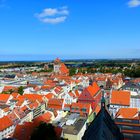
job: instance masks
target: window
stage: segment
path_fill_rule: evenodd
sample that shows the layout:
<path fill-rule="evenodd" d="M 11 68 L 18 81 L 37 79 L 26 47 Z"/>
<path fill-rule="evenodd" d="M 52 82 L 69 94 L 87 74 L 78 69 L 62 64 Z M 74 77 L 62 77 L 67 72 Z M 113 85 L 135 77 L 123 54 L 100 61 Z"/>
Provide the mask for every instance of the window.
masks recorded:
<path fill-rule="evenodd" d="M 76 110 L 79 110 L 79 108 L 76 108 Z"/>
<path fill-rule="evenodd" d="M 72 108 L 72 111 L 76 110 L 74 109 L 76 108 Z"/>
<path fill-rule="evenodd" d="M 86 112 L 88 110 L 85 108 L 80 109 L 83 111 L 81 112 Z"/>

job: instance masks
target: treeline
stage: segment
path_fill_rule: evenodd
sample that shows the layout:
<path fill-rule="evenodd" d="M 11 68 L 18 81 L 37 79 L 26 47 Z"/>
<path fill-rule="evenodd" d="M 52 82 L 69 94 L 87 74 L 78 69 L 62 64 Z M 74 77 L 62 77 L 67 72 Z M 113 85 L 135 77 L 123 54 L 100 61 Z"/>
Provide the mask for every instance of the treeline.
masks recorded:
<path fill-rule="evenodd" d="M 103 67 L 95 68 L 89 67 L 87 68 L 70 68 L 70 76 L 71 76 L 77 73 L 77 72 L 85 74 L 85 73 L 89 73 L 93 74 L 98 72 L 105 73 L 112 73 L 114 74 L 121 73 L 126 76 L 130 77 L 134 77 L 135 78 L 140 77 L 140 67 L 128 68 L 125 69 L 121 68 L 113 68 Z"/>

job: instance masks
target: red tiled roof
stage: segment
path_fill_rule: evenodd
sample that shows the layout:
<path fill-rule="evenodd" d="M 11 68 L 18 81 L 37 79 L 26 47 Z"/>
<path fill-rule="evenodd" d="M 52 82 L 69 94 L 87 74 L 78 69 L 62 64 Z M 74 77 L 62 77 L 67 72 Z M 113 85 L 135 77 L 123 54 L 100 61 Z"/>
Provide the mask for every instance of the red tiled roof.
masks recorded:
<path fill-rule="evenodd" d="M 2 131 L 9 127 L 13 125 L 12 121 L 6 116 L 2 117 L 4 118 L 0 118 L 0 131 Z"/>
<path fill-rule="evenodd" d="M 19 107 L 16 108 L 13 110 L 16 115 L 21 119 L 25 117 L 26 115 L 24 111 L 22 110 L 20 109 L 22 108 L 17 108 Z"/>
<path fill-rule="evenodd" d="M 38 76 L 39 74 L 40 73 L 34 72 L 32 72 L 32 76 Z"/>
<path fill-rule="evenodd" d="M 57 110 L 61 110 L 63 105 L 63 101 L 65 100 L 61 99 L 58 99 L 52 98 L 54 99 L 50 99 L 48 102 L 48 108 L 56 109 Z"/>
<path fill-rule="evenodd" d="M 39 122 L 37 123 L 42 122 L 46 122 L 47 123 L 51 121 L 52 115 L 50 112 L 48 112 L 44 113 L 43 115 L 41 115 L 33 120 L 35 122 Z"/>
<path fill-rule="evenodd" d="M 6 116 L 14 123 L 17 123 L 15 121 L 19 120 L 19 119 L 15 114 L 14 112 L 11 113 Z"/>
<path fill-rule="evenodd" d="M 24 94 L 23 96 L 24 98 L 29 100 L 30 101 L 34 101 L 38 100 L 40 103 L 43 102 L 43 96 L 38 94 Z"/>
<path fill-rule="evenodd" d="M 139 113 L 137 108 L 120 108 L 116 115 L 116 118 L 120 118 L 131 119 L 139 119 L 138 113 L 139 115 Z"/>
<path fill-rule="evenodd" d="M 101 108 L 99 105 L 97 105 L 94 112 L 97 114 L 98 114 Z"/>
<path fill-rule="evenodd" d="M 55 84 L 53 83 L 48 85 L 44 85 L 40 88 L 43 90 L 49 90 L 55 87 Z"/>
<path fill-rule="evenodd" d="M 69 108 L 70 109 L 71 108 L 71 104 L 66 104 L 65 103 L 64 108 Z"/>
<path fill-rule="evenodd" d="M 19 94 L 15 92 L 14 91 L 11 95 L 15 98 L 16 98 Z"/>
<path fill-rule="evenodd" d="M 87 87 L 87 91 L 91 94 L 92 97 L 95 96 L 100 89 L 100 88 L 95 81 L 92 85 L 91 87 L 91 85 Z"/>
<path fill-rule="evenodd" d="M 76 97 L 80 97 L 78 96 L 80 95 L 77 89 L 75 92 Z"/>
<path fill-rule="evenodd" d="M 18 103 L 17 101 L 16 106 L 21 106 L 23 104 L 24 100 L 23 96 L 22 98 L 21 96 L 18 100 Z"/>
<path fill-rule="evenodd" d="M 130 92 L 128 91 L 114 91 L 116 90 L 112 91 L 111 98 L 111 103 L 110 101 L 111 104 L 122 105 L 129 106 L 130 104 Z"/>
<path fill-rule="evenodd" d="M 5 112 L 7 112 L 11 110 L 9 109 L 11 108 L 7 107 L 2 110 Z"/>
<path fill-rule="evenodd" d="M 62 88 L 60 87 L 56 87 L 54 90 L 56 94 L 59 94 L 61 92 Z"/>
<path fill-rule="evenodd" d="M 25 112 L 27 109 L 28 111 L 28 107 L 25 105 L 20 109 Z"/>
<path fill-rule="evenodd" d="M 30 137 L 33 132 L 34 128 L 37 127 L 34 123 L 30 122 L 27 122 L 22 125 L 17 125 L 13 135 L 13 138 L 20 140 L 30 140 Z"/>
<path fill-rule="evenodd" d="M 70 96 L 75 98 L 76 97 L 74 93 L 70 92 L 68 93 Z"/>
<path fill-rule="evenodd" d="M 17 87 L 11 86 L 4 86 L 3 92 L 6 92 L 10 90 L 16 91 L 17 89 Z"/>
<path fill-rule="evenodd" d="M 10 97 L 10 94 L 0 94 L 0 101 L 5 102 L 6 103 Z"/>
<path fill-rule="evenodd" d="M 45 85 L 49 85 L 53 83 L 55 81 L 51 80 L 48 80 L 44 82 Z"/>
<path fill-rule="evenodd" d="M 34 87 L 35 92 L 36 91 L 39 91 L 40 90 L 39 86 L 38 86 Z"/>
<path fill-rule="evenodd" d="M 53 93 L 49 93 L 46 95 L 44 96 L 48 99 L 50 99 L 54 98 L 54 94 Z"/>
<path fill-rule="evenodd" d="M 35 101 L 29 104 L 28 103 L 28 107 L 31 109 L 34 109 L 38 107 L 40 105 Z"/>
<path fill-rule="evenodd" d="M 70 72 L 69 71 L 65 64 L 63 63 L 61 63 L 61 65 L 60 70 L 62 74 L 66 74 Z"/>

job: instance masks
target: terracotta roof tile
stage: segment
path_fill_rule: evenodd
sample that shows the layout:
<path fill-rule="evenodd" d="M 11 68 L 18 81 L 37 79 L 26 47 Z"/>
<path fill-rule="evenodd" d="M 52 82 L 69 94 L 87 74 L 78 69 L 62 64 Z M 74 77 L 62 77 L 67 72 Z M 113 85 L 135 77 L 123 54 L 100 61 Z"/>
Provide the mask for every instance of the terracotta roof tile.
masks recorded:
<path fill-rule="evenodd" d="M 96 82 L 95 81 L 92 85 L 91 87 L 91 85 L 87 87 L 88 92 L 90 93 L 92 97 L 95 96 L 100 89 L 100 88 Z"/>
<path fill-rule="evenodd" d="M 54 98 L 54 94 L 53 93 L 49 93 L 46 95 L 44 96 L 48 99 L 50 99 Z"/>
<path fill-rule="evenodd" d="M 139 115 L 139 113 L 137 108 L 120 108 L 116 115 L 116 118 L 120 118 L 131 119 L 139 119 L 138 113 Z"/>
<path fill-rule="evenodd" d="M 43 114 L 33 120 L 35 122 L 43 122 L 41 121 L 48 123 L 51 121 L 52 115 L 50 112 L 47 112 Z"/>
<path fill-rule="evenodd" d="M 6 103 L 10 97 L 10 94 L 0 94 L 0 100 L 1 102 L 5 102 Z"/>
<path fill-rule="evenodd" d="M 16 91 L 18 88 L 13 86 L 4 86 L 3 92 L 6 92 L 10 90 Z"/>
<path fill-rule="evenodd" d="M 9 127 L 13 125 L 12 121 L 6 116 L 2 117 L 4 118 L 0 118 L 0 131 L 2 131 Z"/>
<path fill-rule="evenodd" d="M 11 95 L 14 97 L 12 98 L 17 98 L 15 97 L 19 96 L 19 94 L 15 92 L 14 91 Z"/>
<path fill-rule="evenodd" d="M 110 101 L 111 104 L 122 105 L 129 106 L 130 104 L 130 92 L 128 91 L 114 91 L 116 90 L 112 91 L 111 98 L 111 103 Z"/>
<path fill-rule="evenodd" d="M 56 109 L 57 110 L 61 110 L 63 105 L 64 100 L 62 99 L 58 99 L 52 98 L 54 99 L 50 99 L 48 102 L 48 108 Z"/>

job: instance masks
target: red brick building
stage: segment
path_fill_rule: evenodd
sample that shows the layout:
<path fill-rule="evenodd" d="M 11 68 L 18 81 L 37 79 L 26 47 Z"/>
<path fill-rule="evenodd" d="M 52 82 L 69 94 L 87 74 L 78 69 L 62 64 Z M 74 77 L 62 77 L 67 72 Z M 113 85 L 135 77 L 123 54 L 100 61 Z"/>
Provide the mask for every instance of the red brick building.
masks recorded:
<path fill-rule="evenodd" d="M 92 105 L 92 109 L 94 110 L 96 106 L 97 106 L 101 99 L 102 94 L 101 91 L 100 87 L 98 86 L 96 82 L 93 82 L 93 84 L 84 89 L 80 96 L 79 95 L 78 102 L 83 103 L 91 103 Z"/>

